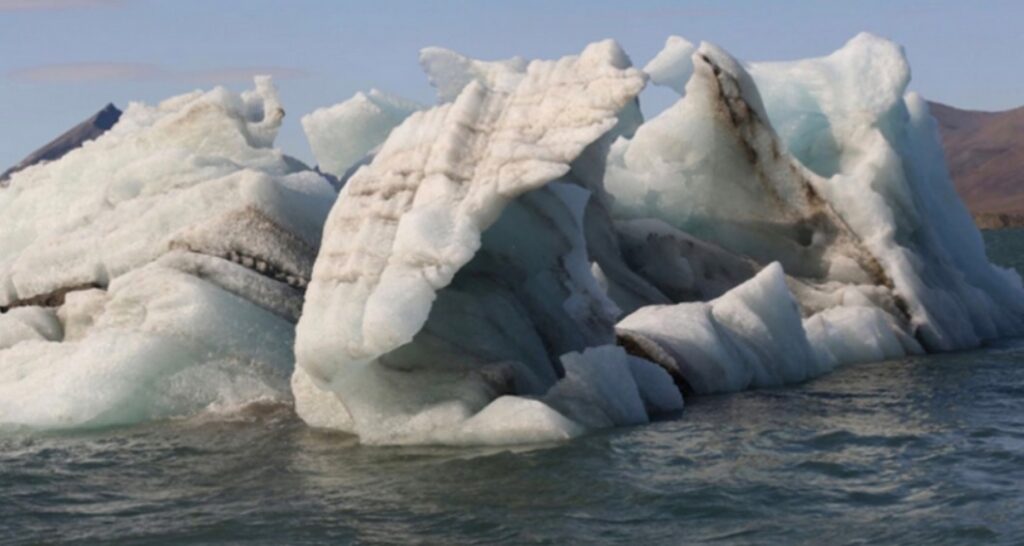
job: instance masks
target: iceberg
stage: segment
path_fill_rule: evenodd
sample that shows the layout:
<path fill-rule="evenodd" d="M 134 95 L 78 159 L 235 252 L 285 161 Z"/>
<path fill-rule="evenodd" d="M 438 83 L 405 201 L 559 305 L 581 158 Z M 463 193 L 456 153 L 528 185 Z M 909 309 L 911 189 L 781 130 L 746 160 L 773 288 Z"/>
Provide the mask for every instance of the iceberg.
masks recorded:
<path fill-rule="evenodd" d="M 717 46 L 672 37 L 643 70 L 649 80 L 681 94 L 675 106 L 644 122 L 635 99 L 644 78 L 602 43 L 556 63 L 473 60 L 445 49 L 427 48 L 420 57 L 443 105 L 413 115 L 391 133 L 372 162 L 354 173 L 331 213 L 296 337 L 296 409 L 307 422 L 356 433 L 364 443 L 497 443 L 570 437 L 589 429 L 643 423 L 655 414 L 682 408 L 682 394 L 724 392 L 803 381 L 845 364 L 976 346 L 984 340 L 1022 332 L 1021 279 L 987 262 L 979 235 L 952 191 L 923 101 L 906 91 L 910 73 L 900 47 L 865 33 L 828 57 L 793 63 L 742 64 Z M 534 167 L 514 167 L 515 184 L 493 173 L 493 154 L 513 148 L 490 141 L 510 124 L 522 132 L 514 149 Z M 594 129 L 568 149 L 563 138 L 538 147 L 578 104 L 589 104 Z M 523 93 L 542 82 L 540 67 L 561 66 L 573 83 L 545 71 L 543 84 L 558 79 L 560 108 L 551 111 Z M 593 81 L 623 80 L 622 72 L 637 80 L 616 97 L 612 86 L 595 91 Z M 643 382 L 627 380 L 630 368 L 648 371 Z M 589 91 L 576 97 L 574 83 Z"/>
<path fill-rule="evenodd" d="M 908 90 L 910 71 L 900 46 L 864 33 L 827 57 L 780 63 L 743 63 L 715 45 L 672 36 L 642 70 L 610 39 L 558 60 L 478 60 L 434 46 L 420 51 L 420 63 L 439 100 L 428 108 L 373 89 L 301 118 L 317 166 L 314 170 L 272 146 L 284 113 L 269 79 L 238 95 L 221 88 L 178 96 L 155 106 L 132 103 L 112 129 L 54 160 L 15 172 L 0 196 L 0 426 L 51 429 L 106 426 L 242 408 L 260 402 L 290 404 L 309 426 L 353 433 L 365 444 L 500 444 L 559 441 L 605 427 L 634 426 L 683 410 L 686 396 L 778 386 L 808 380 L 843 365 L 967 348 L 1024 332 L 1024 284 L 1017 273 L 989 264 L 980 234 L 954 192 L 925 101 Z M 647 121 L 637 98 L 648 82 L 675 90 L 677 102 Z"/>

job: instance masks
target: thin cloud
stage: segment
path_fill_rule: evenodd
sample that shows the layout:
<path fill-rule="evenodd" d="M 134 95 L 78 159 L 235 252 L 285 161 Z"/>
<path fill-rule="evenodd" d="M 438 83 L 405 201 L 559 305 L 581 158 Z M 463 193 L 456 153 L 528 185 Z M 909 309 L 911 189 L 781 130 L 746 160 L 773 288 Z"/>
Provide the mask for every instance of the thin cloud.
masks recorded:
<path fill-rule="evenodd" d="M 47 83 L 51 84 L 101 82 L 143 82 L 158 81 L 183 82 L 197 84 L 225 84 L 251 81 L 254 76 L 266 74 L 278 79 L 294 79 L 308 76 L 308 73 L 300 69 L 280 66 L 231 66 L 197 70 L 183 70 L 167 68 L 156 64 L 99 62 L 97 63 L 70 63 L 28 67 L 12 71 L 7 74 L 7 79 L 23 83 Z"/>
<path fill-rule="evenodd" d="M 18 82 L 33 83 L 69 83 L 107 81 L 145 81 L 159 79 L 166 75 L 166 71 L 154 64 L 124 63 L 69 63 L 30 67 L 16 70 L 8 73 L 7 78 Z"/>
<path fill-rule="evenodd" d="M 0 11 L 49 11 L 70 9 L 118 7 L 124 4 L 124 0 L 0 0 Z"/>

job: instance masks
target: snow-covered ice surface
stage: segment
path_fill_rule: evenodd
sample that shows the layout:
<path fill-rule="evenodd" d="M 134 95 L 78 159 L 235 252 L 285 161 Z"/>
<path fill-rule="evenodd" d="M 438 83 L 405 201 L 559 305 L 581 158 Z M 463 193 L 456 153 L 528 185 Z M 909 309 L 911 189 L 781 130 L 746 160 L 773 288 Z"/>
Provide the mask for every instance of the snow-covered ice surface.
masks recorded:
<path fill-rule="evenodd" d="M 439 47 L 421 50 L 420 61 L 440 104 L 426 108 L 374 90 L 301 118 L 320 170 L 343 184 L 339 195 L 325 178 L 271 146 L 284 113 L 268 80 L 240 96 L 221 89 L 177 97 L 155 106 L 132 104 L 114 129 L 58 161 L 19 172 L 0 196 L 0 425 L 58 428 L 126 423 L 293 398 L 296 412 L 308 425 L 354 433 L 366 444 L 499 444 L 561 440 L 603 427 L 637 425 L 683 408 L 683 394 L 733 391 L 802 381 L 846 364 L 973 347 L 993 338 L 1024 334 L 1024 289 L 1018 274 L 989 264 L 979 232 L 951 187 L 933 120 L 920 96 L 907 92 L 910 70 L 901 47 L 863 33 L 829 56 L 793 62 L 743 64 L 715 45 L 673 37 L 640 71 L 613 41 L 593 43 L 580 54 L 552 61 L 479 61 Z M 677 91 L 678 101 L 653 119 L 643 120 L 637 97 L 648 81 Z"/>

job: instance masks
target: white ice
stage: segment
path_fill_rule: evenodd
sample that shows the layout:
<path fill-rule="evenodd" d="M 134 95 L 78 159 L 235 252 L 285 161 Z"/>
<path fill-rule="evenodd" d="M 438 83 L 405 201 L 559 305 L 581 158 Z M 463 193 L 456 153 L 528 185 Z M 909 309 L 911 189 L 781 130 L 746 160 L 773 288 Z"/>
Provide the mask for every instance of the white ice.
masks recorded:
<path fill-rule="evenodd" d="M 557 380 L 559 369 L 547 347 L 570 351 L 613 341 L 611 321 L 603 317 L 613 311 L 591 275 L 580 224 L 588 193 L 578 188 L 544 185 L 568 173 L 572 161 L 589 145 L 619 123 L 617 115 L 642 89 L 645 80 L 612 41 L 589 45 L 581 55 L 554 61 L 533 61 L 524 71 L 494 79 L 486 74 L 467 83 L 453 102 L 414 115 L 393 131 L 371 164 L 352 175 L 330 215 L 297 334 L 297 364 L 313 383 L 337 396 L 352 417 L 352 429 L 366 442 L 440 441 L 503 393 L 541 394 Z M 494 259 L 523 260 L 522 291 L 505 295 L 490 281 L 515 272 Z M 319 395 L 295 400 L 300 413 L 310 422 L 325 423 L 333 419 L 313 415 L 314 409 L 331 407 Z M 548 263 L 559 255 L 566 281 L 530 264 Z M 498 332 L 482 335 L 492 323 L 521 333 L 504 345 Z M 547 343 L 532 343 L 537 335 L 548 337 Z M 461 282 L 455 275 L 470 264 Z M 524 235 L 531 244 L 515 244 Z"/>
<path fill-rule="evenodd" d="M 707 302 L 682 303 L 669 306 L 651 306 L 643 308 L 624 318 L 617 326 L 618 333 L 646 351 L 656 361 L 671 370 L 676 370 L 696 393 L 731 392 L 753 387 L 775 386 L 804 380 L 829 370 L 811 346 L 804 331 L 799 309 L 787 287 L 781 266 L 774 262 L 753 278 L 717 299 Z M 650 350 L 652 344 L 663 352 Z"/>
<path fill-rule="evenodd" d="M 1022 294 L 1018 276 L 988 263 L 980 235 L 953 190 L 945 168 L 934 124 L 918 96 L 905 94 L 910 72 L 901 48 L 882 39 L 862 33 L 829 57 L 786 63 L 757 63 L 746 68 L 717 47 L 703 43 L 692 57 L 693 68 L 683 99 L 639 128 L 632 139 L 619 139 L 609 154 L 606 186 L 614 199 L 616 216 L 623 219 L 657 218 L 685 232 L 762 263 L 777 260 L 802 288 L 796 292 L 805 313 L 812 314 L 842 303 L 842 294 L 854 289 L 889 318 L 871 321 L 895 340 L 909 334 L 931 351 L 975 347 L 984 340 L 1024 332 Z M 678 60 L 669 46 L 659 57 Z M 870 319 L 863 312 L 857 322 Z"/>
<path fill-rule="evenodd" d="M 343 180 L 350 174 L 350 170 L 382 144 L 392 130 L 413 112 L 422 108 L 414 103 L 373 89 L 367 93 L 358 93 L 350 99 L 331 107 L 318 109 L 302 117 L 301 122 L 320 170 Z"/>
<path fill-rule="evenodd" d="M 285 403 L 292 399 L 288 382 L 293 366 L 294 326 L 319 243 L 321 227 L 336 194 L 326 180 L 271 145 L 284 113 L 269 79 L 260 78 L 255 89 L 238 95 L 221 88 L 174 97 L 154 106 L 133 102 L 113 130 L 56 161 L 20 171 L 0 193 L 0 308 L 11 308 L 0 315 L 0 427 L 65 428 L 104 426 L 243 407 L 258 401 Z"/>
<path fill-rule="evenodd" d="M 520 57 L 497 61 L 483 61 L 469 58 L 454 51 L 438 47 L 427 47 L 420 51 L 420 63 L 431 85 L 437 89 L 439 100 L 443 103 L 454 101 L 469 83 L 477 81 L 487 87 L 504 92 L 511 92 L 517 86 L 528 66 L 527 61 Z"/>
<path fill-rule="evenodd" d="M 207 93 L 197 92 L 169 99 L 155 107 L 135 102 L 127 108 L 119 123 L 104 135 L 56 161 L 20 171 L 0 195 L 0 214 L 5 222 L 0 237 L 0 307 L 73 287 L 106 286 L 112 279 L 152 261 L 176 247 L 223 257 L 230 252 L 271 263 L 296 282 L 308 278 L 326 214 L 335 197 L 326 181 L 269 145 L 284 115 L 269 80 L 260 79 L 256 90 L 236 95 L 220 87 Z"/>
<path fill-rule="evenodd" d="M 650 77 L 652 83 L 670 88 L 682 95 L 693 71 L 693 64 L 691 58 L 695 50 L 694 45 L 684 38 L 677 36 L 670 36 L 666 41 L 663 48 L 643 69 Z"/>
<path fill-rule="evenodd" d="M 919 95 L 905 92 L 911 73 L 902 49 L 894 43 L 863 33 L 828 57 L 788 63 L 753 64 L 750 71 L 762 93 L 768 115 L 795 156 L 822 176 L 815 185 L 885 269 L 896 293 L 909 307 L 911 329 L 929 350 L 951 350 L 975 347 L 985 340 L 1024 333 L 1024 298 L 1017 273 L 989 264 L 979 231 L 954 190 L 945 165 L 935 123 Z"/>
<path fill-rule="evenodd" d="M 294 328 L 289 321 L 195 277 L 155 263 L 115 279 L 106 293 L 96 293 L 98 314 L 89 313 L 87 327 L 76 331 L 73 339 L 27 339 L 0 352 L 0 427 L 27 427 L 39 429 L 64 429 L 134 423 L 154 419 L 189 416 L 201 411 L 237 409 L 256 402 L 287 402 L 292 359 L 290 344 Z M 67 321 L 80 324 L 84 321 L 71 310 Z M 88 310 L 88 306 L 76 306 L 78 310 Z"/>
<path fill-rule="evenodd" d="M 324 177 L 272 146 L 284 112 L 268 79 L 241 95 L 222 89 L 186 94 L 153 106 L 132 104 L 114 129 L 61 159 L 16 173 L 0 199 L 0 427 L 67 428 L 121 424 L 294 399 L 295 411 L 308 425 L 353 433 L 367 444 L 499 444 L 564 440 L 602 427 L 639 425 L 683 407 L 682 389 L 706 394 L 804 381 L 841 365 L 978 346 L 986 340 L 1024 333 L 1024 289 L 1017 273 L 988 263 L 981 237 L 949 182 L 935 126 L 921 97 L 907 91 L 910 72 L 901 47 L 863 33 L 829 56 L 792 62 L 744 64 L 717 46 L 671 37 L 641 72 L 611 40 L 589 45 L 581 54 L 554 61 L 478 61 L 442 48 L 425 48 L 419 59 L 441 102 L 429 110 L 374 90 L 302 118 L 320 169 L 345 182 L 339 196 Z M 645 122 L 636 98 L 648 80 L 678 92 L 678 102 Z"/>

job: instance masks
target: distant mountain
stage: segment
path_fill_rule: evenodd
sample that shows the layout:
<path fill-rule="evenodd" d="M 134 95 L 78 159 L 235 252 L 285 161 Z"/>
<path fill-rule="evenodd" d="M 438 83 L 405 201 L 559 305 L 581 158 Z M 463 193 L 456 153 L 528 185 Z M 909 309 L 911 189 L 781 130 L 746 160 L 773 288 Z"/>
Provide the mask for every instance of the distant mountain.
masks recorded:
<path fill-rule="evenodd" d="M 114 126 L 120 118 L 122 112 L 112 104 L 108 105 L 91 117 L 69 130 L 41 148 L 32 153 L 15 166 L 0 174 L 0 186 L 5 185 L 14 173 L 41 162 L 57 160 L 70 151 L 79 147 L 84 143 L 96 138 Z"/>
<path fill-rule="evenodd" d="M 947 159 L 956 189 L 982 227 L 996 227 L 1017 224 L 1019 220 L 1024 220 L 1024 107 L 998 112 L 990 112 L 963 110 L 939 103 L 929 103 L 931 112 L 938 122 Z"/>

